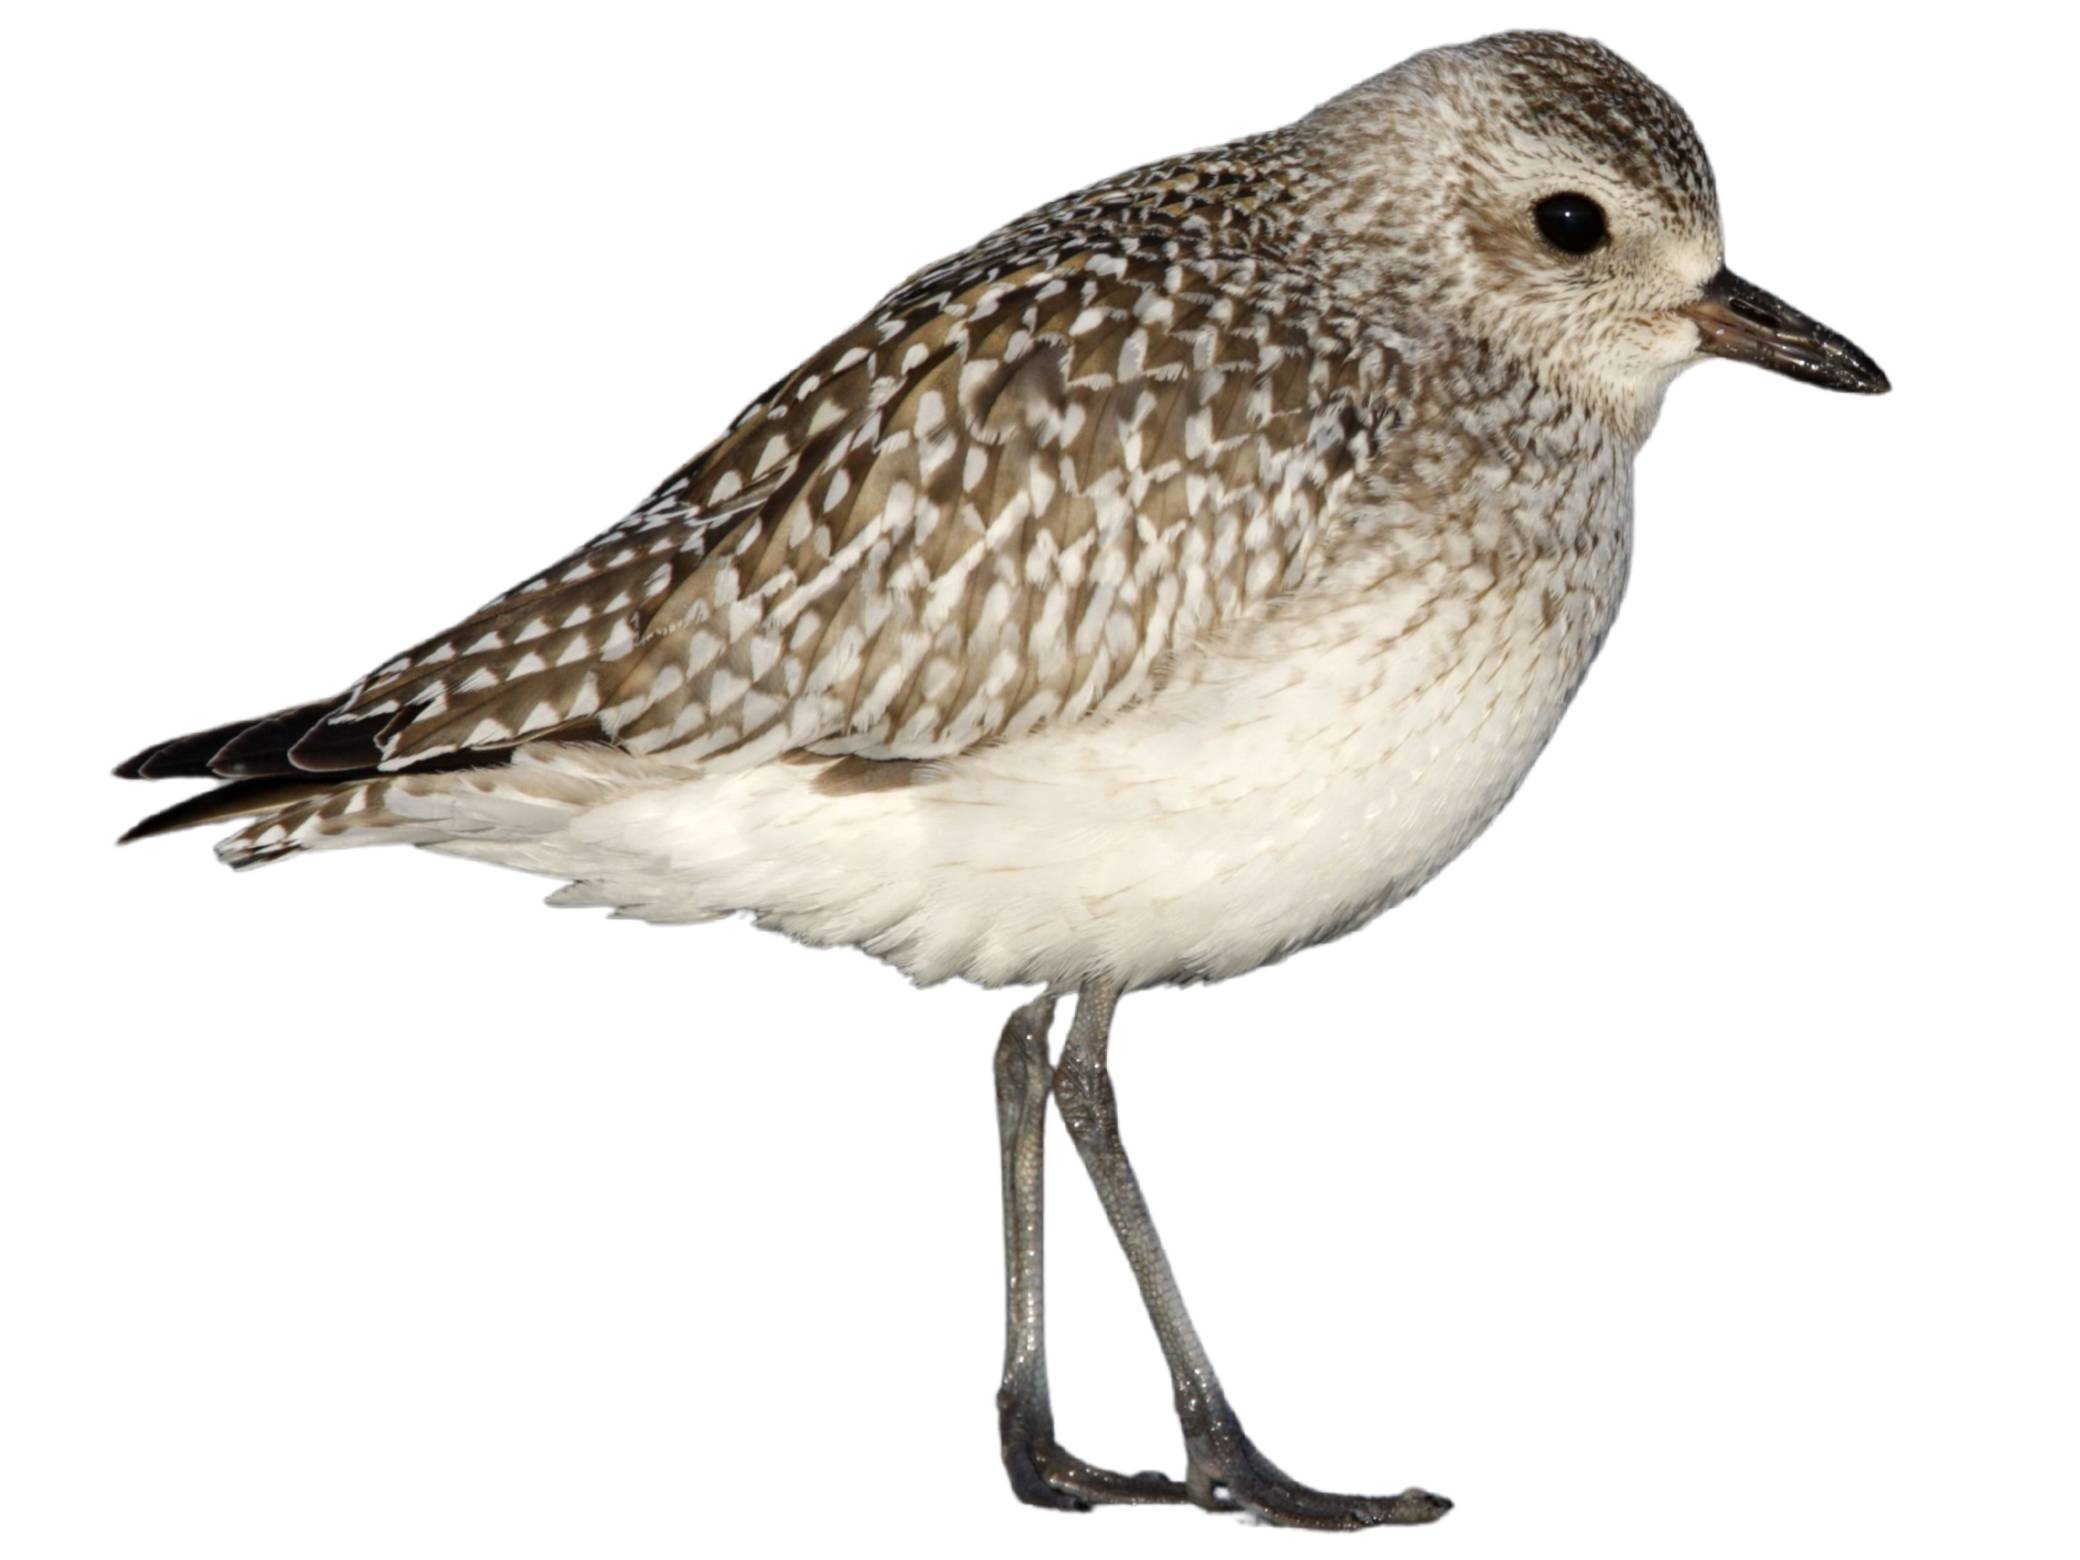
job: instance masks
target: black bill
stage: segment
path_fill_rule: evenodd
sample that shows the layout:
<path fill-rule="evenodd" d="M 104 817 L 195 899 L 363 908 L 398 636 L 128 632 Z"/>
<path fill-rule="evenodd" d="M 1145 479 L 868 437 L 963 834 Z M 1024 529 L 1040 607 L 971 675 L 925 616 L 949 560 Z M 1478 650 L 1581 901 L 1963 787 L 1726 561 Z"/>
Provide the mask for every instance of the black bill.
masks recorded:
<path fill-rule="evenodd" d="M 1682 310 L 1699 328 L 1704 353 L 1762 366 L 1787 376 L 1835 390 L 1874 394 L 1889 391 L 1889 379 L 1871 358 L 1843 336 L 1798 311 L 1771 294 L 1722 268 L 1706 287 L 1701 299 Z"/>

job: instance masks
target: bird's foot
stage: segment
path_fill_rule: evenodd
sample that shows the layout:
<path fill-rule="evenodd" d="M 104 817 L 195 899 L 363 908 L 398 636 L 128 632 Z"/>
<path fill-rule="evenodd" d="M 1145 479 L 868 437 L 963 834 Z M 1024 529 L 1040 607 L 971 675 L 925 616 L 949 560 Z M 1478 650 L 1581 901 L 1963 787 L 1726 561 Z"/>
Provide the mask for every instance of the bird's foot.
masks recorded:
<path fill-rule="evenodd" d="M 1185 1485 L 1156 1471 L 1125 1475 L 1092 1465 L 1067 1452 L 1054 1439 L 1050 1427 L 1031 1427 L 1007 1414 L 1003 1427 L 1002 1456 L 1014 1494 L 1025 1503 L 1058 1510 L 1085 1510 L 1107 1504 L 1184 1503 L 1192 1498 Z"/>
<path fill-rule="evenodd" d="M 1210 1510 L 1245 1510 L 1271 1525 L 1344 1531 L 1380 1525 L 1418 1525 L 1436 1521 L 1452 1508 L 1452 1501 L 1413 1487 L 1393 1496 L 1364 1496 L 1319 1492 L 1287 1476 L 1256 1448 L 1233 1422 L 1187 1440 L 1190 1464 L 1187 1478 L 1191 1499 Z"/>

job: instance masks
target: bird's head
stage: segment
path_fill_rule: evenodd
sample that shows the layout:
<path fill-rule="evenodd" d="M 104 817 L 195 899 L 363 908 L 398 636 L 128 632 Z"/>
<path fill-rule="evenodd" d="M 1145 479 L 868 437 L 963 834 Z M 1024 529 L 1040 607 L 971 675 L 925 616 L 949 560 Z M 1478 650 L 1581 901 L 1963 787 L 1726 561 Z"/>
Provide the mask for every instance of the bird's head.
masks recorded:
<path fill-rule="evenodd" d="M 1712 167 L 1686 114 L 1669 95 L 1600 44 L 1555 33 L 1509 33 L 1422 54 L 1330 102 L 1303 123 L 1327 150 L 1338 188 L 1317 211 L 1348 243 L 1375 256 L 1381 281 L 1423 313 L 1526 365 L 1557 391 L 1600 407 L 1613 422 L 1645 437 L 1672 377 L 1707 354 L 1739 360 L 1833 389 L 1873 393 L 1890 388 L 1879 366 L 1845 338 L 1727 271 Z"/>

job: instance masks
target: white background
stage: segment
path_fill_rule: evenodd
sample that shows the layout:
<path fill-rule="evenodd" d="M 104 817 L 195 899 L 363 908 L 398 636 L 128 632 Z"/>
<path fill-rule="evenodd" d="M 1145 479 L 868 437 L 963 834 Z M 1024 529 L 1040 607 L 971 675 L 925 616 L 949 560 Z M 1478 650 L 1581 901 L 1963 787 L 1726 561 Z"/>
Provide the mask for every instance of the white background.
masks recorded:
<path fill-rule="evenodd" d="M 993 1444 L 999 1262 L 989 1051 L 1013 994 L 911 989 L 879 965 L 730 927 L 663 931 L 539 909 L 540 882 L 393 850 L 231 876 L 192 834 L 117 853 L 111 837 L 168 795 L 105 778 L 144 741 L 328 692 L 611 521 L 765 386 L 911 269 L 1035 203 L 1137 161 L 1273 125 L 1414 50 L 1525 20 L 1521 6 L 1199 4 L 732 7 L 52 6 L 16 14 L 0 47 L 6 166 L 8 1034 L 0 1100 L 0 1550 L 11 1557 L 648 1556 L 821 1553 L 1281 1553 L 1333 1543 L 1438 1556 L 2071 1555 L 2075 1552 L 2073 809 L 2072 223 L 2062 39 L 1985 5 L 1938 31 L 1787 7 L 1553 6 L 1537 19 L 1603 36 L 1687 104 L 1717 161 L 1733 266 L 1847 332 L 1886 365 L 1896 394 L 1858 401 L 1717 363 L 1680 382 L 1641 466 L 1638 560 L 1626 615 L 1562 735 L 1493 833 L 1415 902 L 1358 936 L 1229 985 L 1131 999 L 1114 1047 L 1127 1134 L 1203 1332 L 1255 1437 L 1280 1464 L 1325 1487 L 1434 1487 L 1461 1504 L 1436 1530 L 1323 1541 L 1174 1510 L 1041 1514 L 1007 1495 Z M 1181 1469 L 1161 1363 L 1087 1186 L 1055 1137 L 1052 1350 L 1063 1440 L 1094 1460 Z"/>

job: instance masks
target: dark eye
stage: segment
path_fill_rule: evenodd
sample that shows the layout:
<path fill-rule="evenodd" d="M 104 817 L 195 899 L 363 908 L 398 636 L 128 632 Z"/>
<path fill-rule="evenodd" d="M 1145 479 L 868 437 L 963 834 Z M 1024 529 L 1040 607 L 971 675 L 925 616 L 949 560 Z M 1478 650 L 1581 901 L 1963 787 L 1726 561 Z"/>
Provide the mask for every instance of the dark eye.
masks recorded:
<path fill-rule="evenodd" d="M 1599 246 L 1607 235 L 1606 217 L 1602 209 L 1593 199 L 1578 193 L 1568 192 L 1547 197 L 1534 208 L 1534 216 L 1541 234 L 1554 248 L 1571 255 L 1584 255 Z"/>

